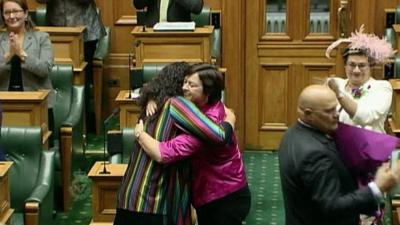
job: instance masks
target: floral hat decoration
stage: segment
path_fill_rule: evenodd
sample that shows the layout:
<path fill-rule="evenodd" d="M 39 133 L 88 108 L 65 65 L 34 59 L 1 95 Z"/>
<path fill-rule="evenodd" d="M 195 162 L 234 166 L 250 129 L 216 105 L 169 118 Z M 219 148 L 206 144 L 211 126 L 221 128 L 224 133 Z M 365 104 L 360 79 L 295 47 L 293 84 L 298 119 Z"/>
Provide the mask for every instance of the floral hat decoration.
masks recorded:
<path fill-rule="evenodd" d="M 372 59 L 377 63 L 382 63 L 384 64 L 390 61 L 390 58 L 393 58 L 396 51 L 393 50 L 391 44 L 387 42 L 385 38 L 380 38 L 374 34 L 368 34 L 364 33 L 364 25 L 361 25 L 359 31 L 352 32 L 350 37 L 348 38 L 339 39 L 331 44 L 327 49 L 325 54 L 327 58 L 330 58 L 330 54 L 332 50 L 342 43 L 348 43 L 349 54 L 361 52 L 365 52 L 368 57 Z"/>

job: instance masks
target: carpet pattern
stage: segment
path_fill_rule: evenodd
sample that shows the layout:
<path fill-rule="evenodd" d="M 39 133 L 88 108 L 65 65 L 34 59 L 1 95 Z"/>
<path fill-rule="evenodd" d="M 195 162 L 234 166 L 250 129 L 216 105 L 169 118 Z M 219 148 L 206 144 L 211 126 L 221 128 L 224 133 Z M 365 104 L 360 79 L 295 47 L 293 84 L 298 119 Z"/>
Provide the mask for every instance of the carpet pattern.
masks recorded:
<path fill-rule="evenodd" d="M 246 151 L 243 155 L 249 185 L 252 195 L 252 202 L 249 214 L 243 224 L 248 225 L 284 225 L 284 214 L 278 166 L 277 152 L 266 152 Z M 86 164 L 88 164 L 84 171 L 80 171 L 76 172 L 73 180 L 81 183 L 85 190 L 85 194 L 79 196 L 73 203 L 71 208 L 66 212 L 61 212 L 57 213 L 56 217 L 52 224 L 55 225 L 88 225 L 91 220 L 91 181 L 85 175 L 95 161 L 102 159 L 102 154 L 100 154 L 98 149 L 102 149 L 103 143 L 103 138 L 89 135 L 88 139 Z"/>

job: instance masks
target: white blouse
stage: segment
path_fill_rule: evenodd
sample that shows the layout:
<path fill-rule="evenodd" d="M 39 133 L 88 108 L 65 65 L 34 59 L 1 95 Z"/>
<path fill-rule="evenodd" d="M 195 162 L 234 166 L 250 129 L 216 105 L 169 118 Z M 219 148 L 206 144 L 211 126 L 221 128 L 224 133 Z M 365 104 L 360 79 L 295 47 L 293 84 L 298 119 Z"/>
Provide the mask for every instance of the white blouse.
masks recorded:
<path fill-rule="evenodd" d="M 391 85 L 388 81 L 384 80 L 377 80 L 370 78 L 362 87 L 361 96 L 357 98 L 353 96 L 351 92 L 346 91 L 345 87 L 348 82 L 348 79 L 334 78 L 337 82 L 340 91 L 357 102 L 357 109 L 352 119 L 345 110 L 341 109 L 339 116 L 339 121 L 344 123 L 361 127 L 383 133 L 386 133 L 384 127 L 385 122 L 389 111 L 391 106 L 393 90 Z"/>

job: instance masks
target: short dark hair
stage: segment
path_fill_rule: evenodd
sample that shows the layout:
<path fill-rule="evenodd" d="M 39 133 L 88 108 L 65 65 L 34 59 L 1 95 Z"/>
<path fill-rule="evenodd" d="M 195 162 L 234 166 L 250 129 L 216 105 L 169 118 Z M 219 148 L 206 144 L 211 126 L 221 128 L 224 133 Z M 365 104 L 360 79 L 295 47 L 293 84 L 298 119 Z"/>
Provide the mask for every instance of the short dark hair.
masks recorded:
<path fill-rule="evenodd" d="M 19 5 L 24 11 L 27 15 L 27 19 L 25 21 L 25 29 L 29 31 L 34 29 L 35 26 L 29 14 L 28 9 L 29 11 L 28 5 L 26 0 L 0 0 L 0 9 L 1 17 L 3 21 L 2 28 L 7 28 L 7 26 L 5 22 L 4 13 L 4 3 L 7 2 L 13 2 Z"/>
<path fill-rule="evenodd" d="M 375 64 L 375 62 L 374 58 L 370 57 L 368 49 L 354 49 L 346 48 L 343 53 L 342 56 L 345 64 L 347 63 L 348 59 L 349 56 L 352 55 L 366 56 L 368 58 L 368 62 L 370 66 L 374 66 Z"/>
<path fill-rule="evenodd" d="M 190 76 L 196 73 L 198 74 L 203 86 L 203 91 L 205 95 L 208 95 L 208 100 L 207 104 L 212 104 L 216 102 L 221 100 L 222 96 L 222 93 L 221 93 L 224 88 L 224 81 L 223 76 L 215 66 L 205 63 L 199 63 L 191 66 L 189 76 Z"/>

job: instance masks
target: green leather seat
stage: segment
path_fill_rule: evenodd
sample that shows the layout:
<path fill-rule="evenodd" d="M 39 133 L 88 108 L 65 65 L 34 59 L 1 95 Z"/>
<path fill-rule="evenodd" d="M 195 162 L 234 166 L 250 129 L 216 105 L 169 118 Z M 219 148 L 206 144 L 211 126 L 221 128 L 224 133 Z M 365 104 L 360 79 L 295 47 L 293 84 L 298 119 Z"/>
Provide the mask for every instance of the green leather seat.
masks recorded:
<path fill-rule="evenodd" d="M 399 208 L 400 206 L 400 186 L 396 186 L 396 187 L 392 189 L 390 193 L 387 195 L 389 203 L 388 205 L 389 209 L 388 212 L 392 211 L 392 214 L 390 218 L 397 221 L 397 223 L 395 223 L 392 220 L 393 224 L 399 224 L 397 213 L 397 208 Z M 398 160 L 400 160 L 400 151 L 398 150 L 392 151 L 390 165 L 392 170 L 396 170 L 399 165 L 398 164 Z"/>
<path fill-rule="evenodd" d="M 54 121 L 54 133 L 51 135 L 54 140 L 55 161 L 56 177 L 56 191 L 62 189 L 63 195 L 62 199 L 64 211 L 67 208 L 70 202 L 70 195 L 69 190 L 72 170 L 78 169 L 80 167 L 79 162 L 83 163 L 84 155 L 83 140 L 83 123 L 84 101 L 84 85 L 73 85 L 73 69 L 71 65 L 59 65 L 55 64 L 51 72 L 50 76 L 55 94 L 55 103 L 53 107 Z"/>
<path fill-rule="evenodd" d="M 386 28 L 385 31 L 385 35 L 384 33 L 385 38 L 391 45 L 393 49 L 397 49 L 396 44 L 397 46 L 396 33 L 393 28 Z"/>
<path fill-rule="evenodd" d="M 221 51 L 221 38 L 222 33 L 220 28 L 214 28 L 211 38 L 211 57 L 218 61 L 220 61 Z M 203 8 L 199 15 L 193 14 L 191 14 L 191 16 L 192 20 L 196 23 L 196 27 L 208 26 L 211 25 L 211 8 L 208 6 L 203 6 Z"/>
<path fill-rule="evenodd" d="M 9 172 L 11 208 L 15 210 L 11 220 L 11 225 L 22 224 L 28 225 L 37 223 L 28 223 L 36 220 L 39 225 L 51 224 L 53 213 L 53 201 L 54 195 L 53 190 L 54 168 L 54 152 L 43 149 L 41 127 L 1 127 L 1 134 L 0 143 L 6 155 L 7 160 L 14 162 Z M 26 206 L 30 206 L 34 205 L 36 207 L 30 208 L 29 214 L 26 214 Z M 29 221 L 26 217 L 30 217 Z"/>
<path fill-rule="evenodd" d="M 122 146 L 122 153 L 118 153 L 110 156 L 109 159 L 110 163 L 115 163 L 113 164 L 121 163 L 125 163 L 125 164 L 129 162 L 129 159 L 132 153 L 132 152 L 137 150 L 137 147 L 135 143 L 134 129 L 132 128 L 125 128 L 123 129 L 122 130 L 121 140 Z"/>
<path fill-rule="evenodd" d="M 395 71 L 394 78 L 399 79 L 400 79 L 400 56 L 398 55 L 396 55 L 395 58 L 394 67 L 395 65 Z"/>
<path fill-rule="evenodd" d="M 154 78 L 156 77 L 166 64 L 152 64 L 148 63 L 150 64 L 144 64 L 143 68 L 134 68 L 133 72 L 131 75 L 131 86 L 135 88 L 134 93 L 139 93 L 140 88 L 146 83 L 150 81 Z"/>
<path fill-rule="evenodd" d="M 400 24 L 400 3 L 398 6 L 397 4 L 395 15 L 395 24 Z"/>
<path fill-rule="evenodd" d="M 111 37 L 111 33 L 110 35 L 111 30 L 110 27 L 105 27 L 106 33 L 106 35 L 99 40 L 97 46 L 96 50 L 94 54 L 94 59 L 97 60 L 105 60 L 109 53 Z"/>
<path fill-rule="evenodd" d="M 48 26 L 48 23 L 46 17 L 46 7 L 39 7 L 32 11 L 29 11 L 29 16 L 30 14 L 32 21 L 36 24 L 34 25 L 41 26 Z"/>

